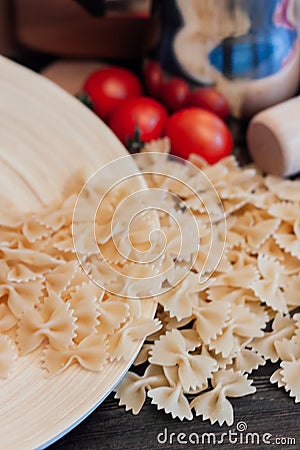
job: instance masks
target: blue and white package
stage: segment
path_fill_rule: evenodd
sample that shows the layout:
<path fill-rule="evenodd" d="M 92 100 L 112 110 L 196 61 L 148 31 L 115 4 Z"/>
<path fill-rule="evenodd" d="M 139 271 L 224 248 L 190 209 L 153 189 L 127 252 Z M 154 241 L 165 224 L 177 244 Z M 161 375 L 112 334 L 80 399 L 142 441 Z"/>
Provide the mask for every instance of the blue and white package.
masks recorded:
<path fill-rule="evenodd" d="M 235 115 L 252 115 L 257 111 L 292 96 L 296 92 L 298 85 L 299 69 L 298 60 L 299 56 L 297 27 L 294 15 L 294 0 L 163 0 L 163 29 L 159 57 L 164 69 L 172 73 L 178 73 L 185 76 L 188 80 L 201 84 L 215 84 L 228 96 Z"/>

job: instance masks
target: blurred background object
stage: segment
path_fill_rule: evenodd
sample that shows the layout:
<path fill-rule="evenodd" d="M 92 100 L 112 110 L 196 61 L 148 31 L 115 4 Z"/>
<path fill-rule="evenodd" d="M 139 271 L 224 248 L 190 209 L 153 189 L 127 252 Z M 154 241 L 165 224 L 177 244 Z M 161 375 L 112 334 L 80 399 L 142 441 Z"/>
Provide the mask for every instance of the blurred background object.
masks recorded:
<path fill-rule="evenodd" d="M 294 0 L 163 0 L 163 31 L 159 54 L 160 62 L 166 70 L 183 75 L 192 82 L 203 84 L 215 84 L 227 97 L 230 102 L 233 114 L 238 117 L 250 117 L 258 111 L 291 97 L 296 93 L 299 83 L 299 45 Z"/>
<path fill-rule="evenodd" d="M 289 0 L 104 0 L 0 0 L 2 26 L 0 38 L 0 47 L 3 54 L 12 55 L 17 51 L 16 42 L 26 49 L 67 58 L 98 58 L 111 61 L 143 60 L 149 54 L 156 56 L 167 73 L 180 75 L 192 83 L 200 85 L 215 84 L 229 100 L 233 116 L 249 118 L 258 112 L 293 96 L 299 87 L 299 44 L 296 19 L 300 14 L 299 1 Z"/>
<path fill-rule="evenodd" d="M 261 112 L 252 118 L 247 131 L 247 143 L 250 154 L 253 160 L 263 172 L 277 176 L 286 177 L 300 173 L 300 160 L 299 156 L 300 146 L 299 120 L 300 114 L 300 97 L 298 96 Z"/>
<path fill-rule="evenodd" d="M 15 32 L 14 9 L 14 3 L 10 0 L 0 0 L 0 54 L 13 57 L 17 55 L 20 51 L 16 40 Z"/>
<path fill-rule="evenodd" d="M 150 43 L 155 21 L 155 17 L 151 13 L 151 2 L 147 0 L 133 1 L 132 8 L 126 15 L 123 8 L 119 13 L 115 7 L 123 2 L 117 2 L 113 9 L 106 16 L 92 16 L 79 2 L 72 0 L 15 0 L 16 28 L 17 39 L 23 45 L 32 49 L 62 56 L 83 57 L 96 57 L 113 59 L 115 58 L 124 60 L 143 57 L 145 50 Z M 104 12 L 101 8 L 91 10 L 98 13 Z M 139 7 L 134 14 L 134 5 Z M 95 1 L 87 3 L 92 7 Z M 129 5 L 126 0 L 125 7 Z M 110 4 L 115 3 L 111 0 Z M 97 2 L 102 5 L 101 1 Z"/>
<path fill-rule="evenodd" d="M 103 15 L 116 17 L 124 15 L 132 17 L 149 17 L 151 12 L 152 2 L 151 0 L 75 0 L 80 4 L 91 14 L 95 16 L 101 16 Z"/>

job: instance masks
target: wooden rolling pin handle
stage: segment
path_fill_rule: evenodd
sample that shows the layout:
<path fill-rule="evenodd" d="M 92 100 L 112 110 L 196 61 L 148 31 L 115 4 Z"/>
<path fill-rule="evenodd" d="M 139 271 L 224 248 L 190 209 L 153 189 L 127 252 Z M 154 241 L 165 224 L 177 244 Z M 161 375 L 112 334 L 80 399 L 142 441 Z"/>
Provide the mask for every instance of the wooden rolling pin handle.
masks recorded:
<path fill-rule="evenodd" d="M 254 116 L 249 125 L 247 132 L 247 141 L 248 149 L 253 160 L 260 168 L 264 172 L 270 174 L 284 177 L 293 175 L 300 172 L 300 96 L 299 96 L 270 108 L 265 110 Z"/>

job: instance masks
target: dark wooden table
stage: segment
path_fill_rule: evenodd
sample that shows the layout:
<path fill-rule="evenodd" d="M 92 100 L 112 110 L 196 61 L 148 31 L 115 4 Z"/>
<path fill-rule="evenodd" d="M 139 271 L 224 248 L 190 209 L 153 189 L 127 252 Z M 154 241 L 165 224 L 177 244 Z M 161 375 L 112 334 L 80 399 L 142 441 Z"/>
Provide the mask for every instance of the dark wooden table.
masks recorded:
<path fill-rule="evenodd" d="M 78 426 L 54 444 L 48 447 L 51 450 L 141 450 L 160 449 L 164 450 L 222 448 L 224 449 L 253 450 L 274 448 L 279 449 L 300 449 L 300 406 L 291 399 L 284 390 L 270 384 L 269 379 L 276 366 L 268 364 L 251 375 L 257 390 L 255 394 L 241 398 L 231 399 L 235 413 L 235 421 L 232 427 L 213 425 L 197 416 L 191 421 L 181 421 L 173 419 L 162 411 L 158 411 L 148 400 L 139 415 L 135 416 L 125 411 L 124 407 L 119 407 L 113 393 L 87 418 Z M 18 61 L 35 70 L 39 70 L 54 59 L 51 55 L 27 55 L 25 59 Z M 223 444 L 219 443 L 223 432 L 234 432 L 238 422 L 244 422 L 248 430 L 238 435 L 231 434 L 231 443 L 226 436 Z M 233 129 L 240 159 L 244 159 L 243 149 L 244 145 L 244 131 Z M 183 441 L 193 437 L 192 433 L 196 433 L 200 439 L 204 438 L 204 444 L 178 443 L 177 437 Z M 253 436 L 254 444 L 249 437 L 249 443 L 245 442 L 247 432 L 257 434 Z M 210 436 L 211 444 L 208 444 L 208 436 L 203 433 L 215 433 Z M 185 432 L 186 437 L 178 435 Z M 167 442 L 163 442 L 167 433 Z M 160 434 L 161 443 L 157 440 Z M 215 436 L 216 444 L 212 443 Z M 263 435 L 268 443 L 263 441 Z M 237 437 L 238 441 L 233 443 Z"/>
<path fill-rule="evenodd" d="M 147 401 L 139 415 L 135 416 L 118 406 L 118 402 L 114 399 L 112 394 L 86 419 L 71 432 L 51 446 L 48 450 L 142 450 L 159 449 L 164 450 L 222 448 L 224 449 L 253 450 L 273 448 L 280 449 L 300 449 L 300 405 L 295 403 L 283 390 L 277 388 L 269 382 L 269 376 L 277 367 L 271 364 L 261 368 L 252 374 L 257 391 L 255 394 L 237 399 L 231 399 L 235 412 L 235 421 L 232 427 L 212 425 L 207 421 L 202 421 L 201 417 L 196 417 L 191 421 L 181 421 L 173 419 Z M 242 443 L 230 443 L 226 436 L 223 444 L 217 443 L 223 433 L 233 431 L 239 422 L 246 422 L 248 431 L 242 433 Z M 196 433 L 205 439 L 204 444 L 194 445 L 190 443 L 184 444 L 178 443 L 176 439 L 179 433 L 185 433 L 187 437 L 179 436 L 179 440 L 194 439 L 192 433 Z M 215 433 L 216 444 L 208 445 L 208 436 L 203 433 Z M 247 433 L 258 433 L 259 443 L 257 435 L 253 435 L 254 445 L 249 434 L 249 444 L 245 442 Z M 231 442 L 240 437 L 240 433 L 231 435 Z M 165 430 L 167 430 L 168 439 L 165 444 Z M 163 433 L 160 437 L 161 444 L 157 439 L 158 433 Z M 263 443 L 263 435 L 265 435 L 265 440 L 271 444 Z M 213 436 L 209 437 L 213 443 Z"/>

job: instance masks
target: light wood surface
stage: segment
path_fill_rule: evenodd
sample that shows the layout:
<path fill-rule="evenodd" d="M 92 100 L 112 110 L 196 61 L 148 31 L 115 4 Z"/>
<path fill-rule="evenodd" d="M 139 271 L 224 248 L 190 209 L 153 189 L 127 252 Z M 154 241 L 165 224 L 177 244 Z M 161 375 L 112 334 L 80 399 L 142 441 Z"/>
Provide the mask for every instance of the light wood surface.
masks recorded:
<path fill-rule="evenodd" d="M 89 110 L 45 78 L 0 56 L 0 194 L 5 196 L 20 210 L 28 211 L 53 201 L 59 197 L 63 186 L 70 175 L 82 166 L 87 166 L 92 173 L 103 165 L 118 157 L 125 155 L 126 151 L 106 126 Z M 127 369 L 140 348 L 138 341 L 129 361 L 109 364 L 102 373 L 91 373 L 74 365 L 57 377 L 48 378 L 45 371 L 40 368 L 40 356 L 39 352 L 18 359 L 16 368 L 11 377 L 0 381 L 0 448 L 7 450 L 26 450 L 36 448 L 50 441 L 73 425 L 103 400 Z M 154 314 L 153 302 L 145 301 L 142 306 L 144 314 L 149 317 Z"/>

